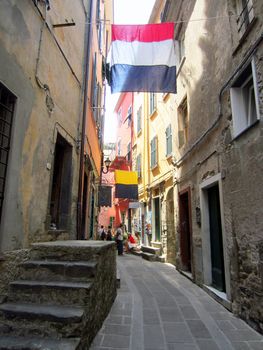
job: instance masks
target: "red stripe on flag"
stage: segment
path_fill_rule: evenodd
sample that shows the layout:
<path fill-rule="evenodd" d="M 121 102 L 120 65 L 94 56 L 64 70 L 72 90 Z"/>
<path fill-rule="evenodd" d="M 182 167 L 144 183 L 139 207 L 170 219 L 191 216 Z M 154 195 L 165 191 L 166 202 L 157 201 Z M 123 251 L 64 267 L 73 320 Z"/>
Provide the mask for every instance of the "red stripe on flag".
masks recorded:
<path fill-rule="evenodd" d="M 118 40 L 123 41 L 130 42 L 134 41 L 147 42 L 156 42 L 166 40 L 173 39 L 174 31 L 174 23 L 161 23 L 157 24 L 137 25 L 112 25 L 112 41 Z"/>

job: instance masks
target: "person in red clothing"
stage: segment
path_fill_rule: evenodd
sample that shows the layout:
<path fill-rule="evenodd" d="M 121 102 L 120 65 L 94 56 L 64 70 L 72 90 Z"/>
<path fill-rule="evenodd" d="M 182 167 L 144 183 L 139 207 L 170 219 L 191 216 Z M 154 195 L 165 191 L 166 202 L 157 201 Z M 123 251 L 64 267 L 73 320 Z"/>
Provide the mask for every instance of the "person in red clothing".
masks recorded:
<path fill-rule="evenodd" d="M 128 232 L 127 248 L 126 246 L 127 250 L 127 251 L 136 250 L 137 248 L 137 243 L 135 239 L 130 232 L 129 234 Z"/>

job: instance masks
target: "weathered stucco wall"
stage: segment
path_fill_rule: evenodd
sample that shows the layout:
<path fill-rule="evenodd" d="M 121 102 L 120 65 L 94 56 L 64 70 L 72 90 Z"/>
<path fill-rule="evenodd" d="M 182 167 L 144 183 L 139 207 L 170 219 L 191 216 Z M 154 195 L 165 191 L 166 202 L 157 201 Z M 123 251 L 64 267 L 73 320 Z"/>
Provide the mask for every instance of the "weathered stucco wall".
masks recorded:
<path fill-rule="evenodd" d="M 77 153 L 81 112 L 82 76 L 84 45 L 85 13 L 82 1 L 74 1 L 74 7 L 71 1 L 60 1 L 52 2 L 51 10 L 47 12 L 47 18 L 48 30 L 36 8 L 33 1 L 11 1 L 3 0 L 0 5 L 0 80 L 17 98 L 13 126 L 4 205 L 0 235 L 1 241 L 0 246 L 1 250 L 14 249 L 27 246 L 29 242 L 45 239 L 45 233 L 49 224 L 47 218 L 49 211 L 50 195 L 53 171 L 54 152 L 57 134 L 60 133 L 72 147 L 72 174 L 68 189 L 71 193 L 72 201 L 70 212 L 70 230 L 71 237 L 75 237 L 78 177 L 79 162 Z M 61 23 L 72 18 L 76 23 L 76 27 L 53 28 L 52 24 Z M 42 84 L 47 84 L 49 88 L 49 94 L 40 88 L 35 79 L 36 73 Z M 54 103 L 52 114 L 47 110 L 46 99 Z M 38 5 L 44 17 L 44 6 Z M 41 31 L 43 28 L 43 33 L 40 46 Z M 35 71 L 38 59 L 38 72 Z"/>

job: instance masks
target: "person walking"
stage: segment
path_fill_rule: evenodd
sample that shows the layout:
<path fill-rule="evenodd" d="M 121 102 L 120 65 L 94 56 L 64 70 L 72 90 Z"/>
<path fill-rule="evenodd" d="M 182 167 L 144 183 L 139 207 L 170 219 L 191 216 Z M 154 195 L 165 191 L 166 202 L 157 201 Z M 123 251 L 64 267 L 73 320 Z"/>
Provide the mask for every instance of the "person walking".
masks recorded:
<path fill-rule="evenodd" d="M 123 255 L 123 226 L 121 223 L 120 225 L 116 232 L 116 236 L 115 238 L 117 245 L 118 255 Z"/>
<path fill-rule="evenodd" d="M 108 241 L 112 241 L 112 235 L 111 226 L 108 226 L 108 230 L 106 236 L 106 240 Z"/>

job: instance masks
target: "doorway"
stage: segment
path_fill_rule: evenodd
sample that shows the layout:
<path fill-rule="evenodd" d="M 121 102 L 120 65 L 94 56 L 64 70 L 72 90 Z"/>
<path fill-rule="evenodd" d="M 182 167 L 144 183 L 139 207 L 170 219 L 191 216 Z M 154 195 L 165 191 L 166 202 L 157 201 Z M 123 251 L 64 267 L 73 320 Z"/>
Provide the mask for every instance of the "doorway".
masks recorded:
<path fill-rule="evenodd" d="M 178 194 L 179 196 L 179 219 L 180 235 L 181 267 L 182 271 L 192 272 L 192 255 L 191 251 L 192 247 L 191 233 L 190 210 L 190 188 Z"/>
<path fill-rule="evenodd" d="M 55 147 L 54 166 L 51 194 L 50 211 L 51 223 L 54 224 L 56 229 L 62 229 L 64 230 L 69 229 L 70 217 L 71 184 L 72 162 L 72 146 L 58 133 Z"/>
<path fill-rule="evenodd" d="M 85 171 L 84 176 L 83 193 L 83 201 L 82 208 L 81 225 L 81 239 L 83 239 L 83 241 L 86 237 L 86 224 L 87 206 L 87 200 L 88 182 L 88 177 Z"/>
<path fill-rule="evenodd" d="M 202 233 L 202 249 L 204 285 L 210 289 L 214 293 L 225 300 L 231 300 L 230 277 L 230 272 L 229 261 L 227 253 L 226 244 L 225 229 L 224 227 L 223 194 L 221 174 L 220 173 L 202 182 L 200 186 L 201 223 Z"/>
<path fill-rule="evenodd" d="M 155 234 L 155 239 L 156 241 L 160 241 L 160 204 L 159 197 L 157 197 L 153 199 L 154 201 L 154 216 Z"/>
<path fill-rule="evenodd" d="M 211 258 L 212 280 L 211 285 L 218 290 L 224 292 L 226 291 L 225 286 L 224 260 L 223 253 L 223 246 L 222 233 L 221 218 L 218 183 L 217 184 L 207 189 L 208 200 L 209 214 L 210 236 Z"/>

